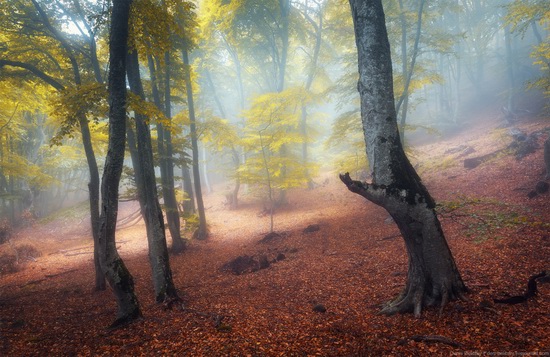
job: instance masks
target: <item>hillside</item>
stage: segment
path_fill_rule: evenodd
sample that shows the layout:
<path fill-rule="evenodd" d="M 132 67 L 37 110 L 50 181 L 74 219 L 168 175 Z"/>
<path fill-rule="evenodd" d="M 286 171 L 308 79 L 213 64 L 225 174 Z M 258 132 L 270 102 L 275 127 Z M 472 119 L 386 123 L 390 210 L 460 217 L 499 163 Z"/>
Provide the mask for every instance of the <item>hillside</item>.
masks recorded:
<path fill-rule="evenodd" d="M 497 115 L 458 134 L 413 148 L 413 162 L 429 190 L 439 203 L 443 228 L 466 285 L 471 289 L 467 301 L 450 302 L 440 317 L 436 309 L 429 309 L 417 320 L 411 315 L 377 316 L 380 306 L 400 292 L 407 274 L 407 255 L 397 229 L 383 210 L 348 191 L 333 172 L 316 179 L 320 186 L 312 190 L 294 190 L 289 195 L 291 204 L 275 214 L 275 229 L 280 235 L 266 242 L 260 242 L 269 229 L 269 218 L 261 214 L 262 206 L 251 197 L 242 197 L 243 205 L 236 211 L 227 210 L 221 189 L 205 197 L 211 236 L 207 241 L 192 241 L 187 252 L 170 258 L 174 276 L 184 307 L 168 310 L 154 303 L 143 223 L 119 230 L 117 237 L 120 253 L 134 276 L 144 318 L 126 328 L 108 332 L 105 327 L 112 322 L 117 308 L 111 290 L 92 294 L 93 276 L 90 234 L 84 205 L 14 233 L 10 244 L 0 245 L 0 255 L 8 256 L 18 247 L 33 247 L 21 252 L 15 271 L 0 274 L 0 354 L 5 356 L 58 355 L 293 356 L 318 356 L 444 355 L 467 352 L 550 352 L 548 329 L 550 322 L 550 283 L 539 282 L 537 296 L 518 305 L 495 304 L 492 299 L 523 294 L 530 276 L 550 268 L 550 192 L 529 198 L 528 194 L 543 177 L 542 152 L 541 148 L 519 160 L 505 150 L 472 169 L 465 169 L 462 160 L 506 147 L 512 141 L 508 128 L 501 128 Z M 244 254 L 258 259 L 265 255 L 272 262 L 268 268 L 236 275 L 222 266 Z M 527 134 L 539 131 L 549 125 L 548 118 L 524 120 L 516 126 Z M 123 203 L 119 216 L 123 219 L 137 209 L 136 203 Z M 547 131 L 535 137 L 542 146 Z M 303 232 L 311 224 L 320 229 Z M 322 304 L 327 312 L 313 311 Z"/>

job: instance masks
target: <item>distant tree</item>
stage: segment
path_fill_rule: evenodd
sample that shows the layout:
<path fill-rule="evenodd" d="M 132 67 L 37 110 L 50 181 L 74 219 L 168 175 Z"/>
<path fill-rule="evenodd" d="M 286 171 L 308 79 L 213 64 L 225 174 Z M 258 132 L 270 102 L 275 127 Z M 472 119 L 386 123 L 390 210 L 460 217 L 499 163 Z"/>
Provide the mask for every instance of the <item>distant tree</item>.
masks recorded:
<path fill-rule="evenodd" d="M 95 43 L 95 35 L 82 11 L 79 0 L 74 2 L 75 11 L 69 11 L 60 1 L 53 4 L 31 0 L 31 3 L 10 3 L 8 12 L 18 14 L 16 19 L 6 16 L 1 19 L 8 19 L 1 24 L 14 37 L 4 53 L 15 55 L 8 60 L 0 59 L 0 67 L 9 66 L 22 69 L 56 89 L 62 98 L 70 98 L 65 109 L 66 117 L 61 126 L 58 138 L 71 133 L 77 125 L 80 129 L 82 142 L 86 156 L 90 177 L 88 186 L 92 232 L 94 240 L 94 259 L 96 271 L 95 290 L 103 290 L 106 286 L 99 266 L 97 240 L 99 225 L 99 173 L 92 142 L 87 113 L 98 100 L 90 100 L 89 93 L 104 94 L 103 81 L 100 73 Z M 79 27 L 84 39 L 83 43 L 73 42 L 69 35 L 60 30 L 60 18 L 67 18 L 85 28 Z M 95 75 L 89 78 L 85 75 L 91 72 Z M 89 72 L 82 67 L 90 68 Z"/>
<path fill-rule="evenodd" d="M 532 82 L 528 84 L 528 88 L 538 88 L 542 90 L 545 97 L 550 98 L 550 35 L 547 30 L 546 38 L 542 37 L 539 30 L 539 25 L 544 25 L 548 31 L 550 24 L 550 12 L 548 9 L 548 2 L 532 0 L 526 1 L 521 1 L 515 0 L 507 6 L 508 12 L 506 19 L 506 24 L 510 25 L 512 31 L 516 31 L 523 34 L 530 28 L 533 32 L 537 40 L 537 44 L 533 49 L 531 55 L 535 60 L 535 64 L 539 65 L 541 70 L 542 75 Z M 546 179 L 550 179 L 550 135 L 545 142 L 544 149 L 544 160 L 546 168 Z M 546 109 L 550 109 L 549 105 Z"/>
<path fill-rule="evenodd" d="M 198 134 L 197 132 L 193 93 L 193 87 L 191 77 L 191 68 L 189 60 L 187 47 L 182 47 L 181 52 L 184 65 L 184 75 L 186 88 L 190 127 L 190 132 L 192 148 L 192 156 L 193 162 L 192 166 L 194 185 L 194 191 L 196 199 L 199 218 L 199 226 L 197 230 L 194 234 L 195 238 L 202 240 L 206 239 L 208 235 L 207 222 L 206 220 L 204 204 L 202 194 L 199 164 L 198 139 Z"/>
<path fill-rule="evenodd" d="M 302 99 L 305 95 L 303 87 L 293 87 L 278 93 L 269 93 L 256 97 L 250 109 L 245 112 L 246 122 L 246 134 L 242 141 L 249 153 L 244 164 L 239 168 L 241 180 L 261 188 L 262 192 L 266 193 L 268 201 L 267 210 L 270 214 L 271 220 L 271 230 L 273 230 L 273 211 L 281 203 L 274 194 L 284 192 L 291 188 L 302 186 L 307 183 L 309 178 L 308 174 L 314 165 L 305 165 L 299 153 L 304 138 L 299 129 L 301 122 L 301 112 L 297 109 L 302 107 Z"/>
<path fill-rule="evenodd" d="M 114 291 L 118 306 L 117 320 L 110 327 L 117 327 L 131 322 L 141 316 L 141 312 L 137 298 L 134 292 L 134 283 L 131 275 L 117 251 L 115 237 L 118 212 L 118 203 L 119 183 L 123 165 L 126 139 L 126 64 L 128 32 L 128 23 L 131 0 L 113 0 L 113 4 L 111 16 L 109 74 L 109 147 L 104 168 L 101 190 L 102 196 L 99 236 L 99 251 L 101 266 L 107 280 Z"/>
<path fill-rule="evenodd" d="M 361 113 L 367 153 L 373 172 L 372 183 L 353 181 L 348 174 L 340 176 L 350 191 L 354 192 L 383 207 L 389 212 L 399 228 L 404 238 L 409 257 L 409 270 L 406 286 L 402 294 L 384 308 L 382 313 L 414 312 L 415 316 L 419 316 L 424 306 L 440 305 L 442 309 L 448 301 L 459 298 L 467 291 L 454 261 L 435 211 L 435 202 L 425 187 L 404 153 L 399 137 L 393 90 L 392 67 L 390 48 L 385 23 L 385 17 L 381 0 L 350 0 L 354 25 L 356 42 L 358 53 L 359 77 L 358 88 L 361 99 Z"/>

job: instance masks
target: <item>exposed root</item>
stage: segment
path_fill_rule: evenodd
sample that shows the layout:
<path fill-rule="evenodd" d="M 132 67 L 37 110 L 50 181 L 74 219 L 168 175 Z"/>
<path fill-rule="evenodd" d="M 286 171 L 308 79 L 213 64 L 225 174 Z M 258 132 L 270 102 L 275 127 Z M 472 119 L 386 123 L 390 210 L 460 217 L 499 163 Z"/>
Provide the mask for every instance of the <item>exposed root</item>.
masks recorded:
<path fill-rule="evenodd" d="M 136 321 L 141 319 L 142 317 L 141 311 L 138 309 L 134 309 L 133 311 L 126 315 L 117 318 L 108 328 L 109 332 L 110 331 L 126 327 L 127 326 Z"/>
<path fill-rule="evenodd" d="M 383 315 L 391 315 L 399 313 L 408 313 L 412 312 L 416 318 L 420 318 L 423 307 L 434 306 L 439 306 L 439 315 L 443 314 L 443 309 L 450 301 L 458 299 L 464 299 L 463 293 L 457 289 L 455 289 L 443 286 L 436 291 L 436 296 L 428 295 L 426 287 L 408 288 L 395 299 L 387 304 L 379 313 Z"/>
<path fill-rule="evenodd" d="M 442 316 L 443 311 L 446 305 L 448 304 L 449 300 L 449 294 L 447 289 L 444 289 L 442 293 L 442 297 L 439 312 L 439 316 Z"/>
<path fill-rule="evenodd" d="M 420 289 L 415 292 L 413 299 L 414 309 L 413 307 L 414 315 L 417 319 L 418 318 L 421 316 L 422 309 L 422 305 L 423 295 L 422 291 Z"/>
<path fill-rule="evenodd" d="M 162 306 L 164 310 L 171 310 L 175 307 L 174 306 L 183 308 L 183 303 L 182 299 L 177 296 L 173 297 L 168 297 L 162 302 Z"/>

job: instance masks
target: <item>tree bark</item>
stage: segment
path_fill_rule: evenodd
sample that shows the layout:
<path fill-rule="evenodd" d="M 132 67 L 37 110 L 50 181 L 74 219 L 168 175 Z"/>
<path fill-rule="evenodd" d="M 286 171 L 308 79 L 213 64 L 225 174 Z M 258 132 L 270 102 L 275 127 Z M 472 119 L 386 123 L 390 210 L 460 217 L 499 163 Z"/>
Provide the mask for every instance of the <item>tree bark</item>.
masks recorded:
<path fill-rule="evenodd" d="M 161 122 L 157 122 L 157 142 L 163 195 L 166 215 L 168 226 L 172 239 L 172 252 L 176 254 L 181 253 L 185 248 L 185 243 L 181 237 L 180 226 L 180 219 L 175 192 L 174 183 L 173 162 L 172 158 L 173 152 L 170 129 L 166 130 Z M 165 53 L 165 70 L 164 91 L 165 99 L 163 108 L 157 86 L 157 69 L 154 64 L 152 56 L 148 55 L 149 70 L 151 75 L 153 100 L 159 110 L 163 110 L 168 121 L 171 121 L 171 102 L 170 98 L 171 94 L 170 85 L 170 63 L 169 52 Z"/>
<path fill-rule="evenodd" d="M 81 132 L 83 145 L 89 169 L 90 176 L 89 189 L 89 202 L 92 233 L 94 244 L 95 288 L 96 291 L 105 290 L 105 280 L 101 271 L 100 264 L 98 241 L 99 221 L 99 201 L 100 199 L 99 194 L 100 188 L 99 173 L 92 144 L 88 122 L 85 115 L 82 111 L 77 116 Z M 82 80 L 78 63 L 73 48 L 62 33 L 57 30 L 51 23 L 47 15 L 36 0 L 32 0 L 33 4 L 40 15 L 42 22 L 64 49 L 70 62 L 73 73 L 74 81 L 77 87 L 82 86 Z M 58 90 L 65 90 L 64 86 L 59 83 L 32 66 L 28 67 L 24 67 L 38 76 Z M 95 41 L 92 36 L 90 39 L 90 57 L 97 61 L 97 57 L 95 45 Z M 97 82 L 102 83 L 101 77 L 99 77 Z"/>
<path fill-rule="evenodd" d="M 183 191 L 186 196 L 182 204 L 183 208 L 184 215 L 191 215 L 195 213 L 195 201 L 190 171 L 187 163 L 182 163 L 182 169 Z"/>
<path fill-rule="evenodd" d="M 407 69 L 407 36 L 405 15 L 402 1 L 399 2 L 401 12 L 400 19 L 401 17 L 402 39 L 402 55 L 404 86 L 403 92 L 396 106 L 396 112 L 398 113 L 403 105 L 401 112 L 401 131 L 400 135 L 401 143 L 404 144 L 405 127 L 408 107 L 409 95 L 409 87 L 411 82 L 415 67 L 416 60 L 418 55 L 418 49 L 422 25 L 422 16 L 425 0 L 421 0 L 420 3 L 417 18 L 417 27 L 411 62 L 410 70 Z"/>
<path fill-rule="evenodd" d="M 240 174 L 239 176 L 240 159 L 239 154 L 236 147 L 232 145 L 231 147 L 232 159 L 234 165 L 235 183 L 234 189 L 232 191 L 228 196 L 229 205 L 232 210 L 238 208 L 238 196 L 240 188 Z M 226 113 L 224 108 L 218 95 L 210 74 L 209 70 L 205 68 L 205 76 L 210 90 L 214 99 L 220 115 L 224 119 L 226 119 Z"/>
<path fill-rule="evenodd" d="M 174 180 L 173 148 L 170 130 L 164 130 L 163 136 L 165 147 L 165 176 L 163 179 L 163 194 L 168 224 L 172 239 L 172 252 L 176 254 L 181 253 L 185 248 L 185 243 L 181 237 L 180 226 L 180 217 L 175 193 Z M 171 69 L 169 52 L 165 52 L 165 57 L 165 104 L 165 114 L 167 119 L 171 122 L 172 115 L 171 112 L 171 94 L 170 79 Z"/>
<path fill-rule="evenodd" d="M 190 133 L 192 145 L 192 154 L 193 162 L 192 166 L 195 189 L 195 193 L 199 217 L 199 225 L 198 229 L 194 234 L 197 239 L 202 240 L 207 238 L 208 234 L 205 214 L 205 210 L 202 195 L 198 157 L 198 140 L 196 128 L 196 124 L 193 95 L 189 61 L 188 54 L 186 49 L 181 49 L 185 70 L 184 77 L 187 91 L 187 98 L 190 122 Z"/>
<path fill-rule="evenodd" d="M 341 179 L 350 190 L 385 208 L 390 214 L 398 226 L 404 239 L 409 258 L 409 270 L 406 286 L 402 294 L 383 309 L 381 313 L 390 314 L 401 312 L 414 312 L 415 316 L 419 316 L 423 306 L 438 305 L 442 307 L 449 301 L 461 297 L 467 289 L 462 280 L 446 241 L 435 211 L 435 202 L 425 187 L 404 153 L 399 136 L 393 89 L 392 66 L 390 50 L 381 0 L 350 0 L 353 18 L 358 55 L 359 79 L 358 88 L 361 99 L 361 114 L 368 157 L 373 169 L 373 183 L 365 183 L 351 180 L 349 174 L 341 175 Z"/>
<path fill-rule="evenodd" d="M 139 159 L 139 171 L 135 174 L 140 176 L 141 183 L 138 187 L 142 191 L 138 193 L 140 204 L 146 226 L 149 251 L 149 259 L 152 271 L 152 275 L 156 301 L 159 303 L 178 298 L 177 292 L 173 283 L 166 241 L 163 214 L 159 203 L 153 161 L 153 156 L 150 131 L 144 115 L 136 112 L 135 114 L 137 147 Z M 127 76 L 131 90 L 143 100 L 145 99 L 139 71 L 139 63 L 137 51 L 133 50 L 128 56 Z"/>
<path fill-rule="evenodd" d="M 550 179 L 550 135 L 546 140 L 544 144 L 544 159 L 546 171 L 545 181 L 546 180 Z"/>
<path fill-rule="evenodd" d="M 314 30 L 315 38 L 315 44 L 313 50 L 312 58 L 306 81 L 305 88 L 309 93 L 317 72 L 318 66 L 318 62 L 321 48 L 323 27 L 324 8 L 325 7 L 318 3 L 317 5 L 318 9 L 318 23 L 313 20 L 308 14 L 308 8 L 303 13 L 303 15 L 312 26 Z M 308 118 L 307 105 L 302 104 L 301 110 L 300 131 L 303 136 L 302 149 L 302 161 L 304 166 L 305 174 L 307 181 L 308 189 L 314 189 L 314 184 L 307 166 L 309 162 L 308 151 L 308 145 L 309 139 L 307 122 Z"/>
<path fill-rule="evenodd" d="M 129 13 L 131 0 L 113 0 L 110 40 L 109 79 L 109 145 L 103 175 L 101 191 L 103 196 L 99 237 L 99 246 L 101 266 L 106 278 L 113 290 L 118 304 L 118 311 L 117 318 L 111 327 L 117 327 L 128 323 L 140 317 L 141 313 L 135 292 L 133 279 L 119 255 L 116 248 L 115 235 L 118 210 L 118 197 L 119 183 L 124 160 L 126 119 L 126 84 L 125 79 Z"/>
<path fill-rule="evenodd" d="M 99 291 L 105 290 L 106 288 L 105 278 L 101 268 L 99 250 L 99 237 L 100 215 L 100 210 L 99 206 L 100 202 L 100 185 L 99 172 L 92 145 L 91 137 L 87 120 L 83 114 L 79 119 L 80 129 L 81 127 L 82 140 L 85 151 L 90 176 L 90 180 L 88 184 L 89 192 L 89 200 L 91 227 L 94 244 L 95 287 L 94 290 Z"/>

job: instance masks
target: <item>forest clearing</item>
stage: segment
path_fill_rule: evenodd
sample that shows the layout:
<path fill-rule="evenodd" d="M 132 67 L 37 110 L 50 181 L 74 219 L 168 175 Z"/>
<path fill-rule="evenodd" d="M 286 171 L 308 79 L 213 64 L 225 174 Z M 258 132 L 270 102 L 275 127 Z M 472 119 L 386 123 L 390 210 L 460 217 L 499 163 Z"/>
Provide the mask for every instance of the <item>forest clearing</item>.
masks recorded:
<path fill-rule="evenodd" d="M 324 173 L 315 189 L 294 189 L 289 205 L 274 214 L 275 230 L 279 235 L 261 243 L 269 228 L 269 218 L 262 214 L 262 203 L 245 195 L 239 210 L 228 210 L 220 189 L 204 197 L 212 234 L 207 241 L 192 240 L 186 252 L 170 258 L 175 284 L 183 301 L 171 307 L 154 303 L 143 222 L 117 231 L 117 247 L 133 275 L 144 318 L 122 329 L 108 330 L 116 307 L 110 290 L 92 293 L 94 276 L 90 230 L 84 204 L 44 221 L 38 221 L 14 234 L 10 244 L 0 246 L 3 257 L 18 247 L 34 247 L 28 256 L 21 253 L 15 271 L 0 276 L 0 354 L 7 356 L 54 355 L 82 355 L 275 356 L 386 356 L 461 355 L 469 353 L 525 353 L 547 355 L 550 351 L 550 283 L 541 278 L 536 296 L 518 305 L 496 304 L 492 300 L 524 293 L 529 277 L 550 268 L 550 202 L 548 193 L 527 197 L 544 175 L 542 148 L 518 161 L 508 152 L 471 169 L 464 168 L 463 159 L 506 147 L 511 139 L 498 114 L 483 121 L 472 120 L 471 127 L 447 139 L 414 147 L 412 161 L 440 205 L 438 210 L 449 245 L 468 289 L 467 300 L 451 302 L 440 315 L 437 308 L 425 309 L 419 319 L 410 314 L 387 316 L 378 314 L 382 305 L 401 290 L 407 273 L 406 251 L 399 232 L 383 209 L 348 191 L 334 173 Z M 239 256 L 267 257 L 269 267 L 236 275 L 222 267 Z M 529 118 L 515 126 L 527 134 L 546 129 L 547 118 Z M 139 207 L 133 201 L 121 204 L 121 221 Z M 476 151 L 472 155 L 460 156 L 466 146 Z M 540 146 L 545 138 L 543 133 L 538 140 Z"/>

